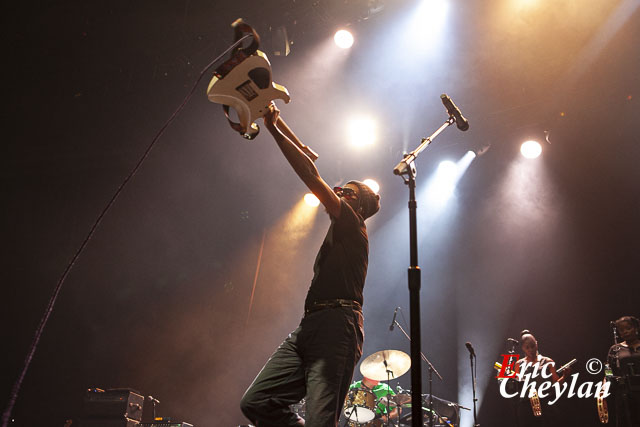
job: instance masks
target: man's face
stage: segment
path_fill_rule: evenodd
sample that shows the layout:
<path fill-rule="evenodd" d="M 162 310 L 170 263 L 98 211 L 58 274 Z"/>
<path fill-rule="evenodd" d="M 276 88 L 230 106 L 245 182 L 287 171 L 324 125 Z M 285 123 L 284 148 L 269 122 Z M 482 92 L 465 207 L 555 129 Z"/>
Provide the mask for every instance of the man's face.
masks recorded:
<path fill-rule="evenodd" d="M 342 188 L 351 190 L 353 191 L 347 191 L 343 193 L 342 198 L 357 212 L 360 206 L 360 194 L 358 186 L 352 183 L 350 183 L 343 186 Z"/>

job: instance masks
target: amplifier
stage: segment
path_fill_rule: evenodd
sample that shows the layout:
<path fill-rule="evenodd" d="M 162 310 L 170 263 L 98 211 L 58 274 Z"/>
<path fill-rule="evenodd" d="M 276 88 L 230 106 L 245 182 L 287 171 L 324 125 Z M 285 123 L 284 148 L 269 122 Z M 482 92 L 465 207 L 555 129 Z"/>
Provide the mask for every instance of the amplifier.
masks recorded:
<path fill-rule="evenodd" d="M 165 422 L 161 422 L 155 421 L 157 422 L 147 423 L 142 423 L 141 422 L 140 427 L 193 427 L 193 425 L 185 422 L 173 422 L 169 421 Z"/>
<path fill-rule="evenodd" d="M 138 421 L 126 418 L 121 419 L 81 419 L 79 423 L 79 427 L 138 427 L 142 424 Z"/>
<path fill-rule="evenodd" d="M 137 392 L 129 389 L 108 389 L 104 391 L 100 389 L 88 389 L 84 397 L 82 415 L 82 419 L 114 419 L 118 420 L 129 419 L 137 422 L 141 421 L 144 401 L 144 397 Z"/>

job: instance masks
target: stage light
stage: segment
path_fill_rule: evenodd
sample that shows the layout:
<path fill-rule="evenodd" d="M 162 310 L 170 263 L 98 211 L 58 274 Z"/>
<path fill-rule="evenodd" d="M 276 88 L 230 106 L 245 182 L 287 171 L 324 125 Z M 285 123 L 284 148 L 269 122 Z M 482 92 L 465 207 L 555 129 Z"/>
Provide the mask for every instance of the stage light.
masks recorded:
<path fill-rule="evenodd" d="M 304 196 L 304 200 L 307 205 L 312 207 L 316 207 L 319 206 L 320 202 L 319 200 L 314 194 L 310 193 L 306 193 Z"/>
<path fill-rule="evenodd" d="M 334 37 L 334 41 L 337 46 L 343 49 L 348 49 L 353 45 L 354 41 L 354 37 L 349 31 L 345 30 L 340 30 L 335 33 Z"/>
<path fill-rule="evenodd" d="M 372 144 L 376 138 L 376 129 L 375 123 L 372 119 L 365 117 L 352 118 L 349 123 L 348 130 L 349 141 L 356 146 L 362 146 Z"/>
<path fill-rule="evenodd" d="M 451 161 L 444 161 L 439 164 L 432 181 L 429 186 L 429 195 L 428 197 L 431 203 L 435 205 L 443 205 L 454 194 L 458 173 L 456 164 Z"/>
<path fill-rule="evenodd" d="M 413 14 L 412 21 L 408 26 L 407 31 L 407 35 L 414 40 L 420 40 L 421 46 L 414 47 L 421 51 L 428 50 L 436 42 L 437 36 L 443 34 L 442 30 L 447 22 L 447 17 L 449 6 L 448 1 L 442 0 L 423 0 L 418 6 Z"/>
<path fill-rule="evenodd" d="M 532 140 L 528 140 L 522 144 L 520 149 L 521 153 L 525 158 L 532 159 L 539 157 L 542 151 L 542 146 L 537 142 Z"/>
<path fill-rule="evenodd" d="M 437 172 L 439 178 L 441 179 L 452 180 L 456 178 L 457 172 L 457 168 L 456 164 L 451 161 L 446 160 L 441 162 L 438 167 Z"/>
<path fill-rule="evenodd" d="M 378 183 L 375 180 L 371 179 L 366 179 L 362 182 L 366 185 L 375 193 L 378 194 L 380 188 Z"/>
<path fill-rule="evenodd" d="M 446 160 L 441 162 L 430 180 L 426 189 L 426 196 L 428 205 L 432 212 L 436 212 L 439 208 L 443 208 L 455 193 L 456 186 L 476 156 L 475 152 L 469 151 L 457 162 Z"/>

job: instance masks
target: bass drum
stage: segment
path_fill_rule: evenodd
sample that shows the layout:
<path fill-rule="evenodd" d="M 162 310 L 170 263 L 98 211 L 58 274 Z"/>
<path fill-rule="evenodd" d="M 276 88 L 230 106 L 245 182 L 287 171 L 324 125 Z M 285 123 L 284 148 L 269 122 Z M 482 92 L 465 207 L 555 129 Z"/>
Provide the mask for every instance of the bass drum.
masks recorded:
<path fill-rule="evenodd" d="M 344 414 L 348 422 L 354 422 L 361 425 L 375 419 L 376 398 L 375 394 L 370 391 L 362 389 L 350 389 L 346 397 L 344 407 Z"/>

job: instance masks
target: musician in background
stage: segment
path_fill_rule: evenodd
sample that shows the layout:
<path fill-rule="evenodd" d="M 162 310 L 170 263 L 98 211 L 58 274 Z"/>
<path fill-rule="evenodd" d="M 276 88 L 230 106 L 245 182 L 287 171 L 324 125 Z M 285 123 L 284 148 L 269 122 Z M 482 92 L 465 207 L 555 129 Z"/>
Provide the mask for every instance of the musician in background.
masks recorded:
<path fill-rule="evenodd" d="M 396 394 L 391 387 L 384 383 L 365 377 L 361 381 L 357 381 L 351 384 L 349 390 L 356 390 L 361 389 L 372 392 L 376 397 L 376 402 L 377 402 L 375 410 L 377 418 L 381 419 L 385 423 L 387 423 L 387 410 L 389 408 L 389 413 L 392 420 L 396 419 L 398 415 L 397 405 L 393 400 L 392 396 Z M 387 402 L 389 402 L 389 407 L 387 408 Z"/>
<path fill-rule="evenodd" d="M 614 426 L 619 427 L 640 426 L 640 320 L 632 316 L 624 316 L 615 321 L 615 327 L 618 335 L 623 341 L 610 347 L 608 354 L 608 362 L 615 379 L 612 384 L 612 394 L 613 404 L 610 408 Z"/>
<path fill-rule="evenodd" d="M 539 353 L 537 340 L 533 334 L 528 330 L 521 331 L 521 347 L 525 355 L 525 357 L 518 360 L 516 367 L 517 378 L 522 373 L 521 375 L 532 374 L 530 382 L 534 381 L 538 387 L 542 381 L 563 382 L 568 378 L 571 372 L 570 368 L 565 369 L 561 377 L 556 370 L 554 360 Z M 538 402 L 540 405 L 540 416 L 535 415 L 534 405 L 535 397 L 532 401 L 526 394 L 524 398 L 518 397 L 518 402 L 516 410 L 516 414 L 519 427 L 547 426 L 551 425 L 555 418 L 553 407 L 548 405 L 542 405 L 542 401 L 538 398 Z M 542 378 L 541 371 L 547 365 L 547 372 L 551 373 L 551 378 Z M 533 374 L 535 366 L 537 369 L 538 375 L 534 379 Z"/>
<path fill-rule="evenodd" d="M 368 241 L 365 220 L 379 211 L 379 196 L 363 183 L 351 180 L 341 188 L 332 189 L 322 178 L 313 162 L 299 147 L 299 141 L 279 117 L 279 111 L 273 103 L 263 121 L 286 159 L 303 182 L 325 207 L 331 221 L 329 229 L 314 263 L 314 275 L 305 301 L 304 316 L 298 326 L 275 351 L 243 396 L 240 406 L 243 412 L 257 427 L 305 426 L 305 421 L 292 412 L 288 406 L 306 398 L 306 426 L 336 426 L 351 380 L 354 368 L 361 356 L 364 336 L 362 310 L 363 290 L 368 264 Z"/>

